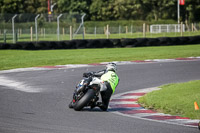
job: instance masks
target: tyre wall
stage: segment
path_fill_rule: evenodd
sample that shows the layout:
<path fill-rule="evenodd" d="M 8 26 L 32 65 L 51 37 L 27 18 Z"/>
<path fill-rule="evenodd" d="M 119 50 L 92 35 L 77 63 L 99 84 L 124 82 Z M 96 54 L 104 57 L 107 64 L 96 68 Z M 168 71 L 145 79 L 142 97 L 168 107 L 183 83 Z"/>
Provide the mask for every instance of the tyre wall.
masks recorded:
<path fill-rule="evenodd" d="M 138 47 L 157 46 L 168 46 L 181 45 L 200 44 L 200 36 L 194 36 L 190 37 L 170 37 L 150 38 L 140 38 L 128 39 L 124 38 L 120 39 L 93 39 L 81 40 L 61 41 L 49 41 L 29 42 L 18 42 L 15 44 L 8 44 L 10 43 L 3 44 L 5 43 L 0 43 L 0 49 L 14 49 L 33 50 L 41 50 L 60 49 L 75 49 L 94 48 L 107 48 L 126 47 Z"/>

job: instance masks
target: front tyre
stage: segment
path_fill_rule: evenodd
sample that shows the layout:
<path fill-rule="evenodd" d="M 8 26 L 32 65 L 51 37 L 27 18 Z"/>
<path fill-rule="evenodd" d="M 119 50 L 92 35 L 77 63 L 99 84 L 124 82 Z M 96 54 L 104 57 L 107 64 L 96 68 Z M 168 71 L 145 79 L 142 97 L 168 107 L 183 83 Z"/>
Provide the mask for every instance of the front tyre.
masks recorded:
<path fill-rule="evenodd" d="M 68 106 L 69 108 L 73 108 L 74 103 L 71 101 Z"/>
<path fill-rule="evenodd" d="M 83 107 L 87 105 L 91 100 L 94 96 L 95 94 L 94 90 L 90 89 L 88 89 L 88 90 L 82 98 L 74 104 L 74 107 L 73 105 L 74 110 L 79 111 L 82 109 L 83 109 Z"/>

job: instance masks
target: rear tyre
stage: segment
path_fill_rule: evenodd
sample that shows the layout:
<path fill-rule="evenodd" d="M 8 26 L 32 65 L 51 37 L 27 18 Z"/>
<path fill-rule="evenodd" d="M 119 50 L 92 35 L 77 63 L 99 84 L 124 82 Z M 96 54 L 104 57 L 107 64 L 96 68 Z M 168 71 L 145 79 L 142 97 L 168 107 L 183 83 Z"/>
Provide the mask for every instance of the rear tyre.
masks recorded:
<path fill-rule="evenodd" d="M 87 105 L 91 100 L 94 96 L 95 94 L 94 90 L 90 89 L 89 89 L 81 99 L 75 103 L 73 107 L 75 111 L 79 111 L 83 109 L 83 107 Z"/>

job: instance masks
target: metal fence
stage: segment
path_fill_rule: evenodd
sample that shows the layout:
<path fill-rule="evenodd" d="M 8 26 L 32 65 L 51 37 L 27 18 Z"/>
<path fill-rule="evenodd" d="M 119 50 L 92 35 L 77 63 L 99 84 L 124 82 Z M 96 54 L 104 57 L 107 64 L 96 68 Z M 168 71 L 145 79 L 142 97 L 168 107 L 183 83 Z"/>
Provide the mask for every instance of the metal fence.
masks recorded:
<path fill-rule="evenodd" d="M 181 32 L 181 29 L 184 33 L 185 31 L 185 24 L 164 24 L 160 25 L 162 24 L 158 24 L 156 25 L 151 25 L 150 27 L 150 31 L 151 33 L 155 33 L 170 32 Z"/>
<path fill-rule="evenodd" d="M 0 42 L 4 41 L 5 42 L 27 41 L 39 41 L 46 40 L 44 41 L 61 40 L 69 40 L 70 38 L 69 33 L 70 35 L 70 26 L 73 27 L 72 31 L 71 31 L 73 34 L 81 22 L 81 15 L 77 14 L 68 14 L 64 13 L 62 14 L 55 14 L 51 15 L 45 14 L 0 14 Z"/>
<path fill-rule="evenodd" d="M 83 25 L 82 20 L 83 15 L 77 14 L 70 14 L 65 13 L 61 14 L 54 14 L 50 15 L 46 14 L 0 14 L 0 42 L 10 43 L 14 43 L 17 41 L 57 41 L 75 39 L 92 39 L 115 38 L 129 38 L 152 37 L 164 37 L 183 36 L 187 36 L 200 35 L 200 24 L 190 24 L 185 25 L 185 31 L 184 33 L 169 31 L 171 32 L 153 33 L 150 32 L 150 25 L 141 24 L 141 26 L 130 25 L 128 26 L 123 26 L 119 24 L 119 26 L 106 25 L 101 27 L 97 26 L 92 27 L 88 27 Z"/>

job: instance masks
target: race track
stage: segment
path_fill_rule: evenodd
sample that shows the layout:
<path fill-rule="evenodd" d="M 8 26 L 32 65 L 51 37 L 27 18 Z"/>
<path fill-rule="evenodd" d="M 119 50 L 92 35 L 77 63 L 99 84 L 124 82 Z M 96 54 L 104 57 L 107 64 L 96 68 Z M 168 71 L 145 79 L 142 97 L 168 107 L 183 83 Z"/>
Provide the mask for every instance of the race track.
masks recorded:
<path fill-rule="evenodd" d="M 68 103 L 70 102 L 75 86 L 80 80 L 83 72 L 103 70 L 104 66 L 98 66 L 90 67 L 84 66 L 86 67 L 59 69 L 53 69 L 33 71 L 5 72 L 0 74 L 0 133 L 69 133 L 73 132 L 88 133 L 152 133 L 197 133 L 199 132 L 197 128 L 188 127 L 176 125 L 143 120 L 135 118 L 118 115 L 112 112 L 103 112 L 98 109 L 90 110 L 88 109 L 78 112 L 68 108 Z M 120 82 L 116 91 L 115 94 L 146 88 L 154 87 L 169 83 L 184 82 L 192 80 L 200 80 L 200 60 L 192 60 L 190 61 L 157 62 L 147 63 L 138 63 L 118 65 L 118 74 L 120 78 Z"/>

